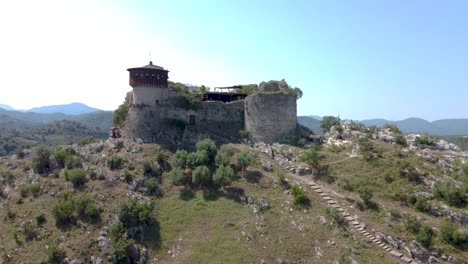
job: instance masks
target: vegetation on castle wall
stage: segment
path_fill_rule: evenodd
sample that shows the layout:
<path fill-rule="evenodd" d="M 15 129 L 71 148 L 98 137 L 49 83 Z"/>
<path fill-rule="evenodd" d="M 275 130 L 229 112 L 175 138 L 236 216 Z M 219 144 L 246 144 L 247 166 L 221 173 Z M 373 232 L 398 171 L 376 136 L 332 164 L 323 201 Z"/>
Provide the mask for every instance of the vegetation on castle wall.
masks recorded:
<path fill-rule="evenodd" d="M 114 111 L 113 121 L 113 125 L 116 126 L 120 126 L 120 127 L 124 126 L 126 120 L 130 105 L 127 99 Z"/>

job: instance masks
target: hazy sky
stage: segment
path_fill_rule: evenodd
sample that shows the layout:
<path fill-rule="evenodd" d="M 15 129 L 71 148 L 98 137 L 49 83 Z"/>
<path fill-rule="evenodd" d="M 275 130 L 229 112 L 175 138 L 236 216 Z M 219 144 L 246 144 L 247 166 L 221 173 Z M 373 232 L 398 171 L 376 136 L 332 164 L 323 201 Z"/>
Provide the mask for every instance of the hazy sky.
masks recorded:
<path fill-rule="evenodd" d="M 81 102 L 100 109 L 113 110 L 124 100 L 126 92 L 130 90 L 127 68 L 147 65 L 150 51 L 154 63 L 170 70 L 170 80 L 214 87 L 284 79 L 292 86 L 300 87 L 304 92 L 303 98 L 298 101 L 298 115 L 339 115 L 345 118 L 357 119 L 376 118 L 398 119 L 415 116 L 432 120 L 444 118 L 467 118 L 468 82 L 468 1 L 393 0 L 389 1 L 362 0 L 320 1 L 278 0 L 120 1 L 78 0 L 0 1 L 0 102 L 22 109 L 45 105 Z"/>

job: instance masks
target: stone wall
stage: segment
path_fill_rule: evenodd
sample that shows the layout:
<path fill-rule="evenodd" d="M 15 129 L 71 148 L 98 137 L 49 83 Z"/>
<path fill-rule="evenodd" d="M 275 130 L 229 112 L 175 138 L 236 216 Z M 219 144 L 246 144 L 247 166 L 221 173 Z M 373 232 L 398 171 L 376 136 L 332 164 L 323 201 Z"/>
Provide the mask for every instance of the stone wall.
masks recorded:
<path fill-rule="evenodd" d="M 272 143 L 290 139 L 295 131 L 297 122 L 297 117 L 296 96 L 293 94 L 287 94 L 280 92 L 275 93 L 262 93 L 249 96 L 245 100 L 245 127 L 250 133 L 250 137 L 255 142 L 259 142 Z"/>
<path fill-rule="evenodd" d="M 168 93 L 165 98 L 164 103 L 149 105 L 148 103 L 138 104 L 131 104 L 129 110 L 123 133 L 125 137 L 133 140 L 140 139 L 144 142 L 149 143 L 157 143 L 172 146 L 178 146 L 182 144 L 192 144 L 193 138 L 204 138 L 209 137 L 221 143 L 228 142 L 234 142 L 239 139 L 239 131 L 244 129 L 244 106 L 243 101 L 239 101 L 227 103 L 217 101 L 209 102 L 201 102 L 196 109 L 186 109 L 180 106 L 181 97 L 172 91 L 167 89 Z M 161 100 L 153 94 L 147 96 L 153 100 Z M 129 99 L 133 95 L 135 99 L 135 91 L 129 93 Z"/>

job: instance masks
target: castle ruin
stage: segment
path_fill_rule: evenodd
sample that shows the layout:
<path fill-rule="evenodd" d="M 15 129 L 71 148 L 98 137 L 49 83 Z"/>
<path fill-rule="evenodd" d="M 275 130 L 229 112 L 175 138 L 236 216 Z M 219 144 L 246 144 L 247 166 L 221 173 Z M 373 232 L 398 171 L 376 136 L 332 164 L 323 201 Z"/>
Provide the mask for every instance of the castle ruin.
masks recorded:
<path fill-rule="evenodd" d="M 129 69 L 129 83 L 133 90 L 127 94 L 126 103 L 129 108 L 122 132 L 125 137 L 135 140 L 139 139 L 146 143 L 155 143 L 177 147 L 183 145 L 192 145 L 203 138 L 210 138 L 219 143 L 238 142 L 242 139 L 240 131 L 244 131 L 244 136 L 248 135 L 251 141 L 270 143 L 289 140 L 296 131 L 297 123 L 297 113 L 296 102 L 297 96 L 284 81 L 275 81 L 263 82 L 249 95 L 241 92 L 240 87 L 232 87 L 225 93 L 222 88 L 220 92 L 206 91 L 198 93 L 194 93 L 187 90 L 179 91 L 170 88 L 168 80 L 169 71 L 150 62 L 149 65 Z"/>

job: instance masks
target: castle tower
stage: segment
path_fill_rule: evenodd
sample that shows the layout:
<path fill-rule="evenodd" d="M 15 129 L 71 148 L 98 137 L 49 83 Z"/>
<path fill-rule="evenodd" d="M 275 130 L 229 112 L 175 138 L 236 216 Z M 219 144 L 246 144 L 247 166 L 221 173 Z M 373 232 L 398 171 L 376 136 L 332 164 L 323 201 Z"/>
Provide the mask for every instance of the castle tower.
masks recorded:
<path fill-rule="evenodd" d="M 133 93 L 130 94 L 129 100 L 131 105 L 154 106 L 163 104 L 167 101 L 168 95 L 168 70 L 166 70 L 162 67 L 155 65 L 151 61 L 147 66 L 126 69 L 129 71 L 129 84 L 133 89 Z"/>

